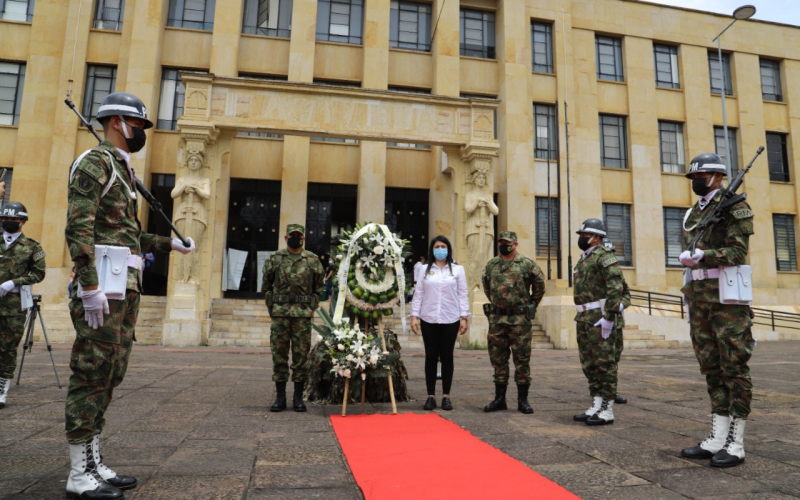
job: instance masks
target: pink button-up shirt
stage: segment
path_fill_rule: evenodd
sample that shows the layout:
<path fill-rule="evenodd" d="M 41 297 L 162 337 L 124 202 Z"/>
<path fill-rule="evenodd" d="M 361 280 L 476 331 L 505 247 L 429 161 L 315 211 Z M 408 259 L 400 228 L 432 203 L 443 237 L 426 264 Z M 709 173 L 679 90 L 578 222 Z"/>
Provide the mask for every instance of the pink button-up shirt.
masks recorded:
<path fill-rule="evenodd" d="M 421 272 L 421 278 L 417 283 L 412 303 L 412 316 L 416 316 L 429 323 L 442 324 L 449 324 L 459 321 L 461 317 L 470 317 L 468 293 L 466 278 L 463 266 L 452 264 L 452 272 L 450 266 L 445 266 L 442 270 L 434 263 L 427 274 Z"/>

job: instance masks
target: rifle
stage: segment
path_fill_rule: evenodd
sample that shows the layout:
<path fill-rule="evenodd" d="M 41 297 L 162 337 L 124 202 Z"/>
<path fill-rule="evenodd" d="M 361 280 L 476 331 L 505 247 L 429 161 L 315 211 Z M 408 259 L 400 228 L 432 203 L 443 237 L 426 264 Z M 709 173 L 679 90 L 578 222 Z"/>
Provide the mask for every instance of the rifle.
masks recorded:
<path fill-rule="evenodd" d="M 699 230 L 691 242 L 688 248 L 690 252 L 694 253 L 697 244 L 711 227 L 723 220 L 726 210 L 732 206 L 746 200 L 747 193 L 736 194 L 736 191 L 740 188 L 745 176 L 749 171 L 755 161 L 764 150 L 764 146 L 760 146 L 750 163 L 742 170 L 740 170 L 736 177 L 727 188 L 722 190 L 720 202 L 715 205 L 713 210 L 696 226 Z"/>
<path fill-rule="evenodd" d="M 160 214 L 169 225 L 172 230 L 185 247 L 190 247 L 190 243 L 182 236 L 172 222 L 170 217 L 164 212 L 161 204 L 153 195 L 142 183 L 139 179 L 134 176 L 136 188 L 147 202 L 151 209 Z M 102 140 L 94 128 L 76 108 L 73 102 L 68 97 L 64 102 L 79 118 L 83 126 L 87 128 L 89 132 L 94 135 L 98 142 L 102 142 Z"/>

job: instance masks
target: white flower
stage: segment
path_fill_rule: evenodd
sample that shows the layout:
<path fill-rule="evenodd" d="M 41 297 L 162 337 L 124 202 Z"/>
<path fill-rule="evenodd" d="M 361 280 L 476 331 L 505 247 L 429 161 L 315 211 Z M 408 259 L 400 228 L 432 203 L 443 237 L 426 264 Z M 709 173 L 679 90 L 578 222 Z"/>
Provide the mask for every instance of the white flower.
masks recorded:
<path fill-rule="evenodd" d="M 351 351 L 354 352 L 358 353 L 359 355 L 363 355 L 363 342 L 360 340 L 356 340 L 351 346 Z"/>
<path fill-rule="evenodd" d="M 379 355 L 373 354 L 369 357 L 369 363 L 372 365 L 376 365 L 378 361 L 379 357 L 377 356 Z"/>
<path fill-rule="evenodd" d="M 351 362 L 355 359 L 353 355 L 352 354 L 348 354 L 346 357 L 346 361 Z"/>
<path fill-rule="evenodd" d="M 338 254 L 336 257 L 337 260 L 341 260 L 343 259 L 343 255 L 342 254 Z"/>
<path fill-rule="evenodd" d="M 316 340 L 317 342 L 321 342 L 323 341 L 323 337 L 321 335 L 317 335 Z"/>
<path fill-rule="evenodd" d="M 389 355 L 389 352 L 386 350 L 385 349 L 382 353 L 384 356 Z"/>
<path fill-rule="evenodd" d="M 358 341 L 364 341 L 362 340 L 368 336 L 362 332 L 358 331 L 357 333 L 356 331 L 356 337 Z"/>
<path fill-rule="evenodd" d="M 347 369 L 343 370 L 343 375 L 344 377 L 349 378 L 351 377 L 351 371 L 350 369 Z"/>
<path fill-rule="evenodd" d="M 345 350 L 345 346 L 342 344 L 338 344 L 337 348 L 338 348 L 339 351 L 343 351 Z"/>
<path fill-rule="evenodd" d="M 377 255 L 382 255 L 384 252 L 384 247 L 380 245 L 374 247 L 373 252 Z"/>

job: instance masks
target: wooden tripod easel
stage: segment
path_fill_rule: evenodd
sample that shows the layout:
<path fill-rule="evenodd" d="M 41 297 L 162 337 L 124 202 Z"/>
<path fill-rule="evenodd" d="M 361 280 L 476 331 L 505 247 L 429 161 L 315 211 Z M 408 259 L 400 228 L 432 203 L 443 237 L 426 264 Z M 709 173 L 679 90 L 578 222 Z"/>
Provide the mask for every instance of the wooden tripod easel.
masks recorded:
<path fill-rule="evenodd" d="M 388 378 L 388 383 L 392 408 L 392 414 L 397 414 L 397 410 L 394 390 L 393 389 L 393 378 L 390 370 Z M 342 416 L 345 417 L 349 395 L 349 390 L 350 378 L 346 378 L 345 385 L 342 410 Z M 387 351 L 385 338 L 383 330 L 383 324 L 382 317 L 377 318 L 379 337 L 380 335 L 383 352 Z M 361 411 L 364 412 L 365 396 L 365 392 L 366 380 L 363 380 L 361 391 Z M 369 332 L 369 321 L 367 320 L 365 324 L 366 331 Z"/>

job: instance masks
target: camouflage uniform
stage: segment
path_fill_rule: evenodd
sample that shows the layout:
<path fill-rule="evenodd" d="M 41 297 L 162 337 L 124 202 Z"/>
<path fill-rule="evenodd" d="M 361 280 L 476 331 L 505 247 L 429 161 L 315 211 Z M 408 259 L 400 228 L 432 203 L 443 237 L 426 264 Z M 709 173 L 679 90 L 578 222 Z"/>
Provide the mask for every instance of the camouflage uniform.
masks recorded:
<path fill-rule="evenodd" d="M 81 286 L 98 285 L 98 277 L 94 262 L 96 244 L 127 247 L 133 255 L 154 251 L 170 252 L 172 239 L 142 232 L 137 215 L 138 207 L 134 184 L 123 157 L 110 142 L 104 141 L 83 158 L 69 183 L 66 237 L 72 259 L 76 267 L 75 278 Z M 76 334 L 71 356 L 70 367 L 72 371 L 66 402 L 66 434 L 70 445 L 88 442 L 101 433 L 105 422 L 104 414 L 112 398 L 113 391 L 122 381 L 127 368 L 140 301 L 141 279 L 137 269 L 127 268 L 127 293 L 124 300 L 108 300 L 110 313 L 105 315 L 103 327 L 95 330 L 89 327 L 84 317 L 83 304 L 74 286 L 69 307 Z M 104 196 L 102 194 L 115 171 L 117 177 Z M 107 153 L 113 156 L 113 163 Z"/>
<path fill-rule="evenodd" d="M 688 300 L 692 343 L 702 372 L 706 377 L 707 389 L 710 396 L 712 413 L 745 419 L 749 415 L 752 396 L 752 386 L 748 364 L 754 345 L 751 331 L 752 323 L 749 306 L 720 304 L 718 278 L 702 280 L 694 280 L 684 286 L 682 290 Z M 693 269 L 716 269 L 720 266 L 744 265 L 749 247 L 749 236 L 754 234 L 752 211 L 745 201 L 731 207 L 725 215 L 723 221 L 713 226 L 698 244 L 697 248 L 704 250 L 704 257 Z M 684 226 L 684 244 L 687 248 L 697 231 L 692 229 L 704 218 L 719 200 L 719 192 L 702 211 L 697 203 L 691 208 Z"/>
<path fill-rule="evenodd" d="M 617 260 L 611 252 L 601 245 L 592 248 L 590 254 L 583 253 L 574 270 L 574 301 L 577 306 L 605 299 L 604 308 L 589 309 L 576 314 L 577 338 L 582 369 L 588 381 L 591 396 L 614 400 L 617 392 L 617 347 L 621 340 L 621 331 L 625 324 L 618 308 L 623 302 L 624 279 Z M 611 336 L 607 339 L 602 338 L 600 326 L 594 326 L 603 317 L 615 323 Z"/>
<path fill-rule="evenodd" d="M 262 288 L 269 313 L 272 318 L 270 340 L 273 363 L 273 382 L 287 382 L 289 378 L 289 356 L 290 350 L 292 355 L 291 376 L 293 382 L 306 382 L 307 360 L 311 342 L 311 328 L 312 318 L 318 304 L 320 294 L 324 289 L 324 272 L 320 260 L 313 252 L 303 249 L 300 254 L 293 254 L 284 248 L 274 253 L 264 265 Z M 288 225 L 287 234 L 298 228 L 303 233 L 301 225 Z"/>
<path fill-rule="evenodd" d="M 505 262 L 499 255 L 488 262 L 482 276 L 482 282 L 485 294 L 494 307 L 507 311 L 523 306 L 532 305 L 530 313 L 494 314 L 489 315 L 488 349 L 490 360 L 494 369 L 494 383 L 500 385 L 508 385 L 510 373 L 508 362 L 512 354 L 515 367 L 515 382 L 519 385 L 530 385 L 531 380 L 530 367 L 531 346 L 532 342 L 531 321 L 535 314 L 535 309 L 542 300 L 545 290 L 545 278 L 539 266 L 532 260 L 517 252 L 513 260 Z M 502 232 L 498 238 L 516 242 L 516 235 L 510 232 Z"/>
<path fill-rule="evenodd" d="M 12 279 L 15 286 L 32 285 L 40 282 L 44 279 L 46 267 L 45 260 L 45 253 L 38 242 L 21 234 L 6 250 L 4 241 L 0 241 L 0 284 Z M 0 378 L 12 379 L 15 371 L 18 347 L 23 336 L 27 311 L 21 310 L 21 301 L 19 293 L 10 292 L 4 297 L 0 298 Z"/>

